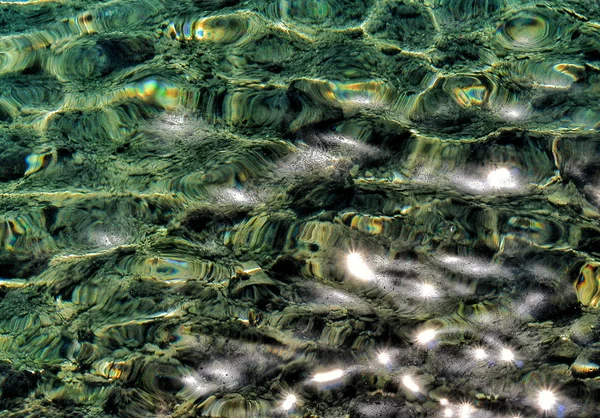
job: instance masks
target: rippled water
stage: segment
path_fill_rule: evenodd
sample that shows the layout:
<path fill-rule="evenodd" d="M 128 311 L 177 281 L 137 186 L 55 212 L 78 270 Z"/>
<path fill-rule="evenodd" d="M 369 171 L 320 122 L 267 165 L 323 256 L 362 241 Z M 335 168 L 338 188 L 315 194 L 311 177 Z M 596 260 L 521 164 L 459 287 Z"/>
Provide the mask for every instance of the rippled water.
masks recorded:
<path fill-rule="evenodd" d="M 594 0 L 521 1 L 517 0 L 178 0 L 61 0 L 3 0 L 0 9 L 0 416 L 13 417 L 491 417 L 600 417 L 600 139 L 600 5 Z"/>

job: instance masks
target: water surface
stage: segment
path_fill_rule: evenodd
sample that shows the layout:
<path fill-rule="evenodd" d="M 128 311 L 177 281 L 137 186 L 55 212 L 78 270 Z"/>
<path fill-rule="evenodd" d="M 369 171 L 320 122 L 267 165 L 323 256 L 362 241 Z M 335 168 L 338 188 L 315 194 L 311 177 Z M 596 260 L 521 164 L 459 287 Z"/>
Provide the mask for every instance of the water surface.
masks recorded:
<path fill-rule="evenodd" d="M 285 0 L 259 1 L 218 0 L 0 1 L 0 415 L 10 417 L 517 417 L 600 417 L 600 346 L 598 306 L 600 302 L 600 7 L 595 1 L 439 0 Z"/>

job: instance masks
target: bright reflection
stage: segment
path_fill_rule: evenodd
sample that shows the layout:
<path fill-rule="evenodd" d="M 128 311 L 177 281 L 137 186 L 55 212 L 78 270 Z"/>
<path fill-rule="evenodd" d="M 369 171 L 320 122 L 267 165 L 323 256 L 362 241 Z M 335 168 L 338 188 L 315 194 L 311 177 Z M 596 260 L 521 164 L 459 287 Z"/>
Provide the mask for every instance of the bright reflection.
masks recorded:
<path fill-rule="evenodd" d="M 424 345 L 432 341 L 433 341 L 436 336 L 436 331 L 432 329 L 427 329 L 418 334 L 416 338 L 417 342 Z"/>
<path fill-rule="evenodd" d="M 476 348 L 474 351 L 473 356 L 474 354 L 475 359 L 480 360 L 484 360 L 487 356 L 487 354 L 483 348 Z"/>
<path fill-rule="evenodd" d="M 105 231 L 96 231 L 90 235 L 91 241 L 100 247 L 112 247 L 122 245 L 127 243 L 128 238 L 125 234 L 119 235 L 116 233 Z"/>
<path fill-rule="evenodd" d="M 490 262 L 490 260 L 467 257 L 443 256 L 438 259 L 447 268 L 459 273 L 475 277 L 487 277 L 491 275 L 502 276 L 507 276 L 508 274 L 505 270 L 496 264 Z"/>
<path fill-rule="evenodd" d="M 198 383 L 197 379 L 193 376 L 189 375 L 191 376 L 187 376 L 182 379 L 185 384 L 192 386 L 196 385 Z"/>
<path fill-rule="evenodd" d="M 377 357 L 379 362 L 384 365 L 388 365 L 391 361 L 391 356 L 386 352 L 380 352 Z"/>
<path fill-rule="evenodd" d="M 218 364 L 213 367 L 206 370 L 206 374 L 219 381 L 223 383 L 235 384 L 235 382 L 239 377 L 239 372 L 233 368 L 225 366 Z"/>
<path fill-rule="evenodd" d="M 514 119 L 518 119 L 522 116 L 522 112 L 515 108 L 511 109 L 508 109 L 504 114 L 507 118 Z"/>
<path fill-rule="evenodd" d="M 446 406 L 450 404 L 449 403 L 448 399 L 444 398 L 440 399 L 439 401 L 442 406 Z"/>
<path fill-rule="evenodd" d="M 552 391 L 548 390 L 541 390 L 538 396 L 538 404 L 542 410 L 546 411 L 552 409 L 556 403 L 556 397 L 554 393 Z"/>
<path fill-rule="evenodd" d="M 438 296 L 438 293 L 434 286 L 430 284 L 426 283 L 425 283 L 421 285 L 420 290 L 421 296 L 425 298 L 434 298 Z"/>
<path fill-rule="evenodd" d="M 281 406 L 283 410 L 287 411 L 291 409 L 296 405 L 297 401 L 297 397 L 293 394 L 289 394 L 285 399 Z"/>
<path fill-rule="evenodd" d="M 463 418 L 469 418 L 471 415 L 473 411 L 473 408 L 471 404 L 467 403 L 463 403 L 460 408 L 460 417 Z"/>
<path fill-rule="evenodd" d="M 449 407 L 444 409 L 444 416 L 447 417 L 451 417 L 453 416 L 453 412 L 451 408 L 450 409 Z"/>
<path fill-rule="evenodd" d="M 204 377 L 200 376 L 189 375 L 182 378 L 182 380 L 186 387 L 188 394 L 195 398 L 213 390 L 218 386 L 215 384 L 208 383 Z"/>
<path fill-rule="evenodd" d="M 506 119 L 511 120 L 519 120 L 524 119 L 528 117 L 529 111 L 526 107 L 516 106 L 506 106 L 498 112 L 499 116 Z"/>
<path fill-rule="evenodd" d="M 248 200 L 248 199 L 242 192 L 235 190 L 231 190 L 230 193 L 231 197 L 236 201 L 240 202 L 244 202 Z"/>
<path fill-rule="evenodd" d="M 362 280 L 369 281 L 373 279 L 374 275 L 371 269 L 367 265 L 360 254 L 354 252 L 347 255 L 347 267 L 351 274 Z"/>
<path fill-rule="evenodd" d="M 327 382 L 335 380 L 340 378 L 343 376 L 343 372 L 341 369 L 337 369 L 329 372 L 315 374 L 312 379 L 315 382 Z"/>
<path fill-rule="evenodd" d="M 510 362 L 514 360 L 514 354 L 511 350 L 507 348 L 503 348 L 501 352 L 500 357 L 501 360 L 506 362 Z"/>
<path fill-rule="evenodd" d="M 412 377 L 408 375 L 404 375 L 402 379 L 402 382 L 405 387 L 414 392 L 419 392 L 420 390 L 419 386 L 416 383 Z"/>
<path fill-rule="evenodd" d="M 512 188 L 518 186 L 513 176 L 509 170 L 505 168 L 498 168 L 488 173 L 487 178 L 487 182 L 491 187 L 496 188 Z"/>

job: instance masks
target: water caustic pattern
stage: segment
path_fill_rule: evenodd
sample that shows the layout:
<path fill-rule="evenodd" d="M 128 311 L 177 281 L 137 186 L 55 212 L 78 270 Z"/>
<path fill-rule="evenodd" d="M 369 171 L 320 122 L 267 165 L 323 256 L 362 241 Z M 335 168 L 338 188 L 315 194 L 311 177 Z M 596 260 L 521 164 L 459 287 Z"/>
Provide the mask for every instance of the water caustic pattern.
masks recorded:
<path fill-rule="evenodd" d="M 594 2 L 572 0 L 537 2 L 506 0 L 275 0 L 185 0 L 67 1 L 0 1 L 0 411 L 8 417 L 383 417 L 598 417 L 600 279 L 600 11 Z"/>

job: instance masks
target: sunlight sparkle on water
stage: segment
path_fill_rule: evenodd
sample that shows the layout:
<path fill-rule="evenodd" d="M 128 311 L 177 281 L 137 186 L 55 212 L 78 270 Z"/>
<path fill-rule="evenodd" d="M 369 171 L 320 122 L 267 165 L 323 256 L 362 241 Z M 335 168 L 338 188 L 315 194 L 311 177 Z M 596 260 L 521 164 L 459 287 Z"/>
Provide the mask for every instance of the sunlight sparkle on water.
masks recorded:
<path fill-rule="evenodd" d="M 467 403 L 463 403 L 461 406 L 460 411 L 460 417 L 463 418 L 469 418 L 473 412 L 473 407 L 471 404 Z"/>
<path fill-rule="evenodd" d="M 474 351 L 473 356 L 474 354 L 475 359 L 480 360 L 482 360 L 486 358 L 487 356 L 487 354 L 483 348 L 476 348 Z"/>
<path fill-rule="evenodd" d="M 426 283 L 423 283 L 420 288 L 421 296 L 425 298 L 434 298 L 438 296 L 438 293 L 434 286 L 430 284 Z"/>
<path fill-rule="evenodd" d="M 517 186 L 516 182 L 511 172 L 506 168 L 498 168 L 488 173 L 487 178 L 487 182 L 491 187 L 496 188 L 512 188 Z"/>
<path fill-rule="evenodd" d="M 248 201 L 248 199 L 245 195 L 245 194 L 237 190 L 229 190 L 229 193 L 231 197 L 234 200 L 238 202 L 244 202 Z"/>
<path fill-rule="evenodd" d="M 379 362 L 384 365 L 388 365 L 389 364 L 391 360 L 391 356 L 386 352 L 380 352 L 377 357 Z"/>
<path fill-rule="evenodd" d="M 546 411 L 551 409 L 555 406 L 556 402 L 556 397 L 555 395 L 552 391 L 548 390 L 541 390 L 538 396 L 538 404 L 542 410 Z"/>
<path fill-rule="evenodd" d="M 402 382 L 405 387 L 414 392 L 419 392 L 420 390 L 419 386 L 416 383 L 412 377 L 408 375 L 404 375 L 402 379 Z"/>
<path fill-rule="evenodd" d="M 315 374 L 312 379 L 315 382 L 327 382 L 339 379 L 343 376 L 343 372 L 341 369 L 337 369 L 329 372 L 319 373 Z"/>
<path fill-rule="evenodd" d="M 507 118 L 514 119 L 518 119 L 522 116 L 522 112 L 521 112 L 517 109 L 508 109 L 504 114 Z"/>
<path fill-rule="evenodd" d="M 515 357 L 514 358 L 514 354 L 511 349 L 505 348 L 503 348 L 501 352 L 500 358 L 502 361 L 509 362 L 513 361 Z"/>
<path fill-rule="evenodd" d="M 351 274 L 362 280 L 369 281 L 373 279 L 374 275 L 372 270 L 368 266 L 361 255 L 354 252 L 347 255 L 347 267 Z"/>
<path fill-rule="evenodd" d="M 436 331 L 432 329 L 428 329 L 421 332 L 417 335 L 416 339 L 419 344 L 426 344 L 434 340 L 434 339 L 436 335 Z"/>
<path fill-rule="evenodd" d="M 196 385 L 198 382 L 196 378 L 195 377 L 190 375 L 191 376 L 187 376 L 182 379 L 184 383 L 191 386 Z"/>
<path fill-rule="evenodd" d="M 297 401 L 297 397 L 293 394 L 289 394 L 285 399 L 283 403 L 282 404 L 282 409 L 287 411 L 291 409 L 296 405 Z"/>

